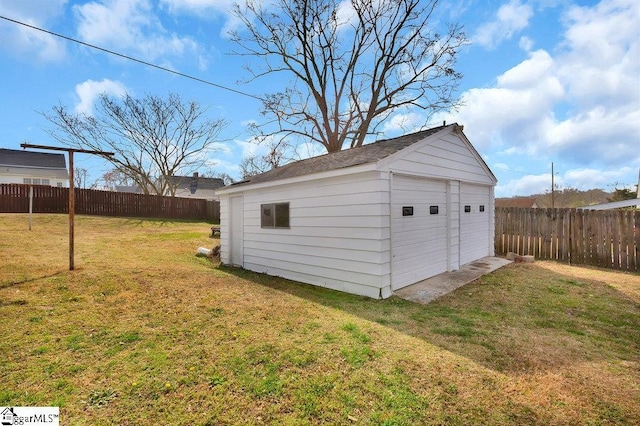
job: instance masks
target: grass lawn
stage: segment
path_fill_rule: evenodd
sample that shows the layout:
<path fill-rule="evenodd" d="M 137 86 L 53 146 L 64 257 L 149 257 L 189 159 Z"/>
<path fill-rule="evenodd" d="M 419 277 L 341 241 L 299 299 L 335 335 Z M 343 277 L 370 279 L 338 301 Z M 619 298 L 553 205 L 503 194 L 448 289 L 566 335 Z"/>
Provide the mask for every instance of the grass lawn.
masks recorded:
<path fill-rule="evenodd" d="M 640 275 L 544 263 L 509 265 L 425 307 L 395 298 L 378 301 L 217 265 L 194 254 L 198 246 L 213 247 L 208 223 L 76 216 L 75 271 L 68 271 L 67 217 L 63 215 L 35 215 L 31 232 L 26 215 L 0 214 L 0 406 L 60 406 L 61 424 L 86 425 L 350 424 L 399 425 L 427 424 L 558 425 L 640 424 Z"/>

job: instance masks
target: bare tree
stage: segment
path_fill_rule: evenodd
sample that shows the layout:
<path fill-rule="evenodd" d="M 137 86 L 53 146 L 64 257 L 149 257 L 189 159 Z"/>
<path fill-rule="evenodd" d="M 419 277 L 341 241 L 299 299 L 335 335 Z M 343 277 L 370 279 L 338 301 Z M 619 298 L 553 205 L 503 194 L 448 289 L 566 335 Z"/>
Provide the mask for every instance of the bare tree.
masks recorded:
<path fill-rule="evenodd" d="M 222 172 L 220 173 L 214 173 L 211 177 L 220 179 L 223 181 L 224 185 L 230 185 L 234 183 L 235 183 L 235 179 L 227 173 Z"/>
<path fill-rule="evenodd" d="M 83 167 L 76 167 L 74 171 L 74 183 L 75 187 L 80 188 L 87 188 L 87 181 L 89 174 L 88 169 Z"/>
<path fill-rule="evenodd" d="M 183 102 L 179 95 L 170 93 L 167 98 L 149 95 L 139 100 L 128 95 L 121 98 L 101 94 L 94 115 L 71 113 L 65 106 L 55 106 L 50 113 L 42 113 L 53 126 L 48 132 L 58 141 L 69 146 L 101 151 L 112 151 L 116 155 L 106 158 L 117 170 L 130 178 L 146 193 L 174 194 L 170 177 L 180 173 L 189 174 L 206 161 L 206 154 L 212 150 L 221 130 L 226 124 L 223 119 L 211 120 L 205 117 L 206 109 L 195 102 Z"/>
<path fill-rule="evenodd" d="M 235 54 L 261 57 L 260 68 L 249 68 L 253 80 L 276 72 L 288 74 L 293 80 L 285 90 L 267 95 L 263 105 L 263 114 L 272 117 L 278 128 L 278 133 L 321 144 L 329 152 L 362 145 L 368 135 L 377 134 L 380 124 L 395 111 L 417 109 L 425 111 L 428 119 L 432 114 L 457 106 L 454 94 L 461 76 L 454 68 L 457 52 L 468 41 L 459 25 L 450 25 L 441 34 L 431 23 L 439 0 L 275 0 L 270 2 L 247 0 L 243 6 L 236 5 L 235 13 L 244 24 L 244 29 L 230 34 L 240 48 Z"/>
<path fill-rule="evenodd" d="M 267 152 L 263 154 L 258 154 L 246 155 L 242 160 L 240 166 L 241 175 L 242 179 L 246 179 L 252 176 L 265 172 L 282 165 L 294 159 L 293 154 L 297 154 L 295 149 L 287 142 L 286 138 L 281 138 L 273 139 L 269 138 L 267 148 Z M 260 138 L 256 140 L 256 144 L 264 143 L 267 138 Z"/>
<path fill-rule="evenodd" d="M 134 186 L 135 182 L 127 174 L 116 168 L 115 168 L 107 172 L 102 175 L 101 179 L 104 183 L 104 186 L 110 190 L 114 190 L 118 186 Z"/>

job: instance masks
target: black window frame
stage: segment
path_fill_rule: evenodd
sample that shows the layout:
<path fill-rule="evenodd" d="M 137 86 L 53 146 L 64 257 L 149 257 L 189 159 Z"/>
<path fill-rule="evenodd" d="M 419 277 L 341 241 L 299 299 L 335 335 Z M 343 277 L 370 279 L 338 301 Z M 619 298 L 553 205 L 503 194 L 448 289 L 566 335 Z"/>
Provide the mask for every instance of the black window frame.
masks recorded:
<path fill-rule="evenodd" d="M 261 228 L 266 229 L 290 229 L 290 202 L 284 202 L 282 203 L 273 203 L 261 204 L 260 209 Z"/>

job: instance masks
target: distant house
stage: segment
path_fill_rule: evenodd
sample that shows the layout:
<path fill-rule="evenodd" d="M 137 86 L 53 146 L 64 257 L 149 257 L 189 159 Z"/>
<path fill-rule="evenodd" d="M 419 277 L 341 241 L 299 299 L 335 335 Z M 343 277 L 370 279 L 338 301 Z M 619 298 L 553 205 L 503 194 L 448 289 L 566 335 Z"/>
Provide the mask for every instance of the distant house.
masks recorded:
<path fill-rule="evenodd" d="M 175 196 L 185 198 L 193 198 L 213 200 L 217 200 L 218 197 L 215 193 L 216 190 L 224 187 L 224 181 L 219 178 L 214 178 L 200 177 L 198 172 L 194 172 L 192 176 L 173 176 L 169 178 L 169 183 L 170 187 L 175 188 Z"/>
<path fill-rule="evenodd" d="M 115 191 L 117 192 L 130 193 L 143 194 L 144 192 L 141 187 L 137 185 L 133 186 L 121 185 L 116 185 L 115 187 Z"/>
<path fill-rule="evenodd" d="M 218 178 L 214 178 L 200 177 L 196 171 L 192 176 L 175 176 L 169 177 L 169 188 L 175 188 L 175 197 L 192 198 L 212 200 L 219 200 L 215 194 L 215 190 L 225 187 L 222 179 Z M 115 185 L 115 192 L 135 193 L 142 194 L 144 193 L 143 189 L 138 185 L 129 186 L 121 185 Z M 167 190 L 164 196 L 171 196 L 171 191 Z M 151 188 L 149 193 L 155 193 Z"/>
<path fill-rule="evenodd" d="M 452 124 L 288 164 L 218 190 L 221 207 L 221 262 L 254 271 L 375 298 L 388 298 L 393 291 L 447 271 L 458 270 L 460 266 L 494 254 L 494 189 L 496 178 L 463 133 L 462 125 Z"/>
<path fill-rule="evenodd" d="M 537 208 L 541 207 L 538 202 L 538 197 L 516 197 L 512 198 L 495 198 L 495 208 Z"/>
<path fill-rule="evenodd" d="M 0 149 L 0 183 L 11 184 L 23 184 L 46 185 L 57 187 L 68 187 L 69 177 L 66 165 L 65 154 L 46 153 L 18 150 L 4 149 Z"/>

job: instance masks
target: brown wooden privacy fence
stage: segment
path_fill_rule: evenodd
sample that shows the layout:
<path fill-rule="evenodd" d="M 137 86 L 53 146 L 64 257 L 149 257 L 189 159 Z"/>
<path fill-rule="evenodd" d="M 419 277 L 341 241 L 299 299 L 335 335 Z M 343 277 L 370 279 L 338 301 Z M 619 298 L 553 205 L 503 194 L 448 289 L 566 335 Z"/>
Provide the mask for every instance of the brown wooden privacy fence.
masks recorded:
<path fill-rule="evenodd" d="M 495 246 L 497 255 L 512 252 L 522 255 L 533 255 L 536 259 L 553 260 L 579 265 L 583 264 L 628 271 L 640 272 L 640 211 L 607 210 L 603 211 L 568 209 L 545 209 L 495 208 Z"/>
<path fill-rule="evenodd" d="M 146 217 L 176 219 L 198 219 L 202 220 L 219 221 L 219 203 L 202 199 L 197 199 L 126 193 L 85 189 L 76 189 L 74 193 L 75 199 L 75 213 L 80 214 L 125 217 Z M 47 186 L 33 185 L 33 213 L 68 213 L 68 188 L 60 188 Z M 18 184 L 0 184 L 0 213 L 25 213 L 29 211 L 29 198 L 30 186 Z"/>

